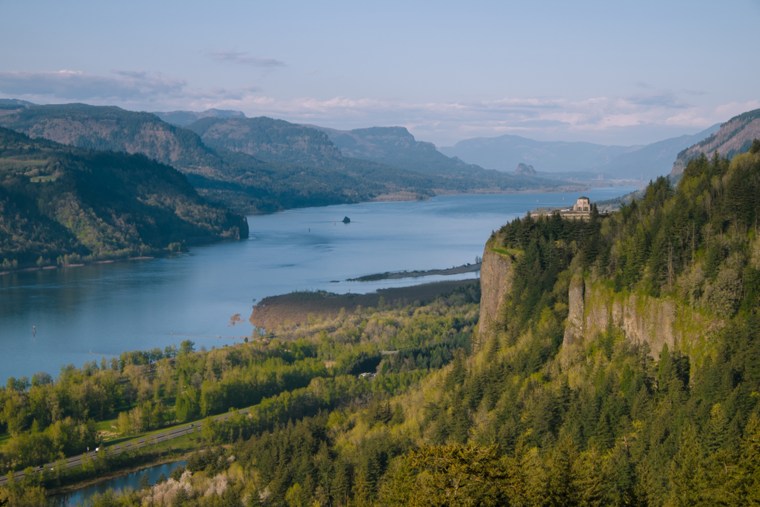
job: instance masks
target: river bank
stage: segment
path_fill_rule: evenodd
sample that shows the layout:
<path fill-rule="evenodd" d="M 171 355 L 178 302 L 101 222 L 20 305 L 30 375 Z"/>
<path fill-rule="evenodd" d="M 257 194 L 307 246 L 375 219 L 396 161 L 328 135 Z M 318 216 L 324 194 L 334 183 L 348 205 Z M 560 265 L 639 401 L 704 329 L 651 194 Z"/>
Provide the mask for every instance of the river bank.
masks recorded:
<path fill-rule="evenodd" d="M 190 453 L 186 453 L 183 455 L 150 461 L 141 465 L 108 473 L 101 476 L 48 491 L 48 507 L 66 507 L 76 505 L 85 505 L 95 494 L 101 494 L 110 489 L 116 491 L 136 490 L 143 486 L 153 486 L 163 478 L 167 478 L 176 468 L 185 466 Z"/>
<path fill-rule="evenodd" d="M 445 276 L 476 272 L 480 270 L 481 263 L 478 262 L 473 264 L 469 263 L 444 269 L 438 269 L 388 272 L 372 274 L 348 279 L 345 281 L 354 282 L 359 282 L 398 279 L 426 277 L 427 276 Z"/>
<path fill-rule="evenodd" d="M 73 494 L 83 489 L 87 488 L 120 478 L 152 468 L 163 465 L 172 464 L 179 462 L 185 462 L 193 452 L 185 452 L 185 453 L 148 460 L 140 464 L 125 468 L 111 471 L 97 476 L 80 481 L 49 489 L 47 492 L 49 497 L 61 497 Z"/>
<path fill-rule="evenodd" d="M 73 269 L 93 265 L 99 265 L 112 264 L 118 262 L 127 262 L 152 260 L 161 257 L 167 257 L 174 254 L 161 255 L 157 253 L 153 255 L 149 255 L 118 257 L 102 259 L 89 260 L 66 264 L 52 264 L 40 266 L 25 267 L 0 271 L 0 276 L 5 276 L 20 273 L 27 273 L 39 271 L 45 271 L 63 269 Z"/>
<path fill-rule="evenodd" d="M 458 289 L 470 287 L 479 284 L 478 280 L 469 279 L 429 283 L 405 287 L 382 289 L 366 294 L 337 294 L 325 291 L 302 291 L 267 297 L 254 306 L 249 320 L 258 330 L 274 331 L 282 327 L 305 325 L 313 317 L 326 318 L 335 317 L 342 311 L 350 312 L 359 307 L 377 307 L 383 305 L 395 306 L 408 304 L 417 301 L 424 304 L 442 295 L 450 293 Z"/>
<path fill-rule="evenodd" d="M 119 262 L 87 265 L 70 269 L 51 269 L 0 276 L 0 344 L 4 352 L 0 360 L 0 377 L 31 377 L 42 370 L 56 376 L 62 367 L 117 357 L 126 350 L 146 350 L 176 346 L 186 339 L 208 349 L 241 342 L 243 336 L 251 337 L 253 330 L 248 322 L 253 304 L 269 296 L 299 291 L 327 291 L 337 293 L 359 293 L 453 278 L 474 278 L 477 273 L 359 282 L 345 281 L 362 275 L 434 269 L 474 262 L 491 232 L 530 209 L 543 206 L 564 206 L 577 200 L 577 194 L 461 195 L 420 200 L 307 208 L 266 215 L 248 217 L 251 235 L 246 241 L 228 241 L 190 248 L 188 253 L 141 262 Z M 616 196 L 618 189 L 603 191 L 591 190 L 588 195 L 594 202 Z M 241 314 L 242 321 L 231 327 L 230 315 Z M 339 223 L 345 215 L 351 218 L 351 224 Z"/>

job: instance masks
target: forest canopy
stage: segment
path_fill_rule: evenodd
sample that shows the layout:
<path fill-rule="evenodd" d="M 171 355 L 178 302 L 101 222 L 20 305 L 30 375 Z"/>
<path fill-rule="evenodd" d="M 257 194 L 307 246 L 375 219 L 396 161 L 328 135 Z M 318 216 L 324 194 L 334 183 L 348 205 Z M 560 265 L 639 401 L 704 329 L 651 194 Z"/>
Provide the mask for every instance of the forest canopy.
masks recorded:
<path fill-rule="evenodd" d="M 209 424 L 204 431 L 206 448 L 189 458 L 186 469 L 156 487 L 119 496 L 109 493 L 95 500 L 95 505 L 187 504 L 202 505 L 740 505 L 760 502 L 760 223 L 760 142 L 731 160 L 701 157 L 692 161 L 676 186 L 663 177 L 651 183 L 642 197 L 606 217 L 594 213 L 588 221 L 570 221 L 558 216 L 517 219 L 495 232 L 486 247 L 510 258 L 513 274 L 503 309 L 505 324 L 470 347 L 477 320 L 477 292 L 459 291 L 424 306 L 366 309 L 285 329 L 244 346 L 205 352 L 187 350 L 125 355 L 117 362 L 62 374 L 61 379 L 12 380 L 1 394 L 20 408 L 7 410 L 3 424 L 16 440 L 47 433 L 55 441 L 51 428 L 71 418 L 85 436 L 89 417 L 118 417 L 129 430 L 159 412 L 159 420 L 188 420 L 229 408 L 230 404 L 257 403 L 250 413 Z M 580 276 L 617 294 L 636 294 L 697 313 L 711 322 L 710 340 L 697 348 L 679 342 L 653 353 L 646 342 L 633 342 L 622 328 L 611 326 L 563 353 L 571 277 Z M 65 393 L 94 392 L 97 385 L 113 385 L 122 398 L 103 393 L 83 413 L 61 412 L 62 421 L 47 419 L 33 401 L 55 395 L 77 407 L 83 406 Z M 135 379 L 108 383 L 105 378 Z"/>

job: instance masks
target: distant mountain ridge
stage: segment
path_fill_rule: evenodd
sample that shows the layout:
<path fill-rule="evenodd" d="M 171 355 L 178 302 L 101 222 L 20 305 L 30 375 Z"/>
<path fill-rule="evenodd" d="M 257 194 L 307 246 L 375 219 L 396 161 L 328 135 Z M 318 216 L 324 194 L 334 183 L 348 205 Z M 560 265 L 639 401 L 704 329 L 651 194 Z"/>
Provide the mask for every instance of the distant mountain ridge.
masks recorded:
<path fill-rule="evenodd" d="M 438 151 L 433 143 L 417 141 L 411 133 L 404 127 L 374 127 L 351 130 L 339 130 L 316 127 L 327 134 L 330 139 L 340 150 L 346 156 L 368 160 L 401 168 L 410 171 L 414 171 L 424 174 L 443 176 L 457 176 L 482 172 L 483 168 L 473 164 L 468 164 L 460 160 L 449 157 Z"/>
<path fill-rule="evenodd" d="M 515 135 L 503 135 L 491 138 L 476 138 L 464 140 L 451 147 L 444 147 L 439 150 L 445 154 L 478 164 L 484 167 L 504 171 L 511 171 L 519 163 L 533 165 L 538 172 L 568 172 L 587 171 L 594 167 L 607 163 L 616 157 L 636 148 L 621 146 L 611 146 L 582 142 L 550 142 L 538 141 Z"/>
<path fill-rule="evenodd" d="M 180 112 L 173 119 L 180 122 L 200 117 L 186 128 L 167 123 L 155 114 L 128 111 L 117 107 L 80 104 L 49 105 L 43 106 L 9 102 L 0 114 L 0 125 L 31 136 L 89 149 L 140 153 L 160 162 L 171 165 L 185 174 L 202 195 L 242 212 L 267 212 L 286 208 L 355 202 L 391 198 L 420 198 L 451 192 L 489 192 L 534 189 L 569 188 L 569 183 L 545 177 L 501 173 L 451 158 L 437 151 L 433 144 L 417 141 L 404 127 L 374 128 L 343 132 L 300 125 L 266 117 L 248 118 L 237 112 L 210 110 L 202 113 Z"/>
<path fill-rule="evenodd" d="M 184 176 L 171 167 L 138 155 L 80 149 L 34 138 L 0 127 L 0 268 L 16 268 L 141 255 L 152 255 L 189 245 L 225 239 L 239 239 L 249 236 L 246 219 L 202 199 Z"/>
<path fill-rule="evenodd" d="M 0 125 L 23 133 L 33 138 L 43 138 L 63 144 L 96 150 L 122 151 L 131 154 L 139 153 L 188 173 L 202 174 L 206 176 L 217 175 L 224 164 L 218 155 L 203 144 L 198 136 L 187 130 L 168 124 L 152 113 L 134 112 L 111 106 L 95 106 L 84 104 L 63 104 L 59 105 L 34 105 L 20 108 L 13 112 L 0 116 Z"/>
<path fill-rule="evenodd" d="M 187 127 L 198 135 L 211 148 L 227 150 L 254 156 L 266 162 L 307 167 L 327 168 L 344 162 L 342 154 L 324 133 L 316 129 L 266 117 L 246 118 L 208 118 L 199 120 Z"/>
<path fill-rule="evenodd" d="M 188 127 L 199 135 L 205 143 L 219 151 L 231 151 L 252 155 L 269 163 L 331 171 L 338 170 L 347 174 L 389 184 L 398 191 L 410 191 L 430 195 L 442 191 L 499 191 L 529 188 L 555 188 L 564 183 L 543 178 L 509 175 L 490 170 L 449 157 L 439 152 L 432 143 L 419 142 L 404 127 L 380 127 L 343 131 L 315 126 L 296 124 L 266 117 L 225 119 L 211 118 L 202 119 Z"/>
<path fill-rule="evenodd" d="M 110 106 L 92 106 L 84 104 L 19 107 L 0 116 L 0 125 L 37 138 L 43 138 L 70 145 L 93 149 L 140 153 L 160 162 L 171 165 L 187 175 L 190 181 L 202 195 L 223 203 L 241 212 L 271 212 L 282 208 L 352 202 L 367 200 L 390 191 L 392 187 L 385 183 L 358 181 L 356 175 L 328 175 L 303 171 L 303 167 L 297 167 L 262 161 L 243 152 L 210 148 L 194 131 L 166 123 L 152 113 L 133 112 Z"/>
<path fill-rule="evenodd" d="M 232 110 L 222 110 L 213 108 L 201 112 L 187 111 L 182 110 L 165 112 L 155 112 L 153 113 L 164 121 L 170 124 L 181 127 L 185 127 L 203 118 L 228 118 L 245 117 L 243 112 Z"/>
<path fill-rule="evenodd" d="M 455 157 L 450 157 L 440 152 L 433 143 L 418 141 L 405 127 L 375 127 L 345 131 L 316 127 L 325 132 L 344 155 L 376 162 L 432 176 L 442 177 L 450 182 L 459 181 L 464 185 L 476 189 L 478 184 L 482 187 L 497 189 L 522 189 L 532 187 L 554 188 L 567 182 L 562 183 L 561 178 L 552 179 L 531 174 L 506 174 L 474 164 L 467 163 Z"/>
<path fill-rule="evenodd" d="M 718 130 L 720 126 L 716 124 L 704 130 L 692 135 L 685 135 L 667 139 L 640 147 L 634 150 L 620 155 L 605 164 L 594 167 L 594 171 L 614 176 L 635 179 L 642 181 L 653 180 L 660 176 L 668 174 L 670 168 L 678 153 L 685 148 L 699 142 Z"/>
<path fill-rule="evenodd" d="M 672 167 L 671 176 L 677 177 L 682 174 L 689 161 L 703 154 L 709 156 L 716 152 L 721 156 L 731 158 L 736 154 L 748 151 L 754 139 L 760 139 L 760 108 L 736 116 L 721 125 L 712 135 L 680 152 Z"/>
<path fill-rule="evenodd" d="M 461 141 L 454 146 L 441 148 L 442 152 L 489 168 L 510 171 L 519 163 L 533 166 L 540 173 L 587 173 L 614 178 L 647 181 L 668 173 L 678 153 L 682 150 L 706 138 L 718 129 L 718 124 L 695 134 L 676 137 L 642 146 L 611 146 L 577 142 L 544 142 L 513 135 L 507 135 L 491 138 L 477 138 Z"/>
<path fill-rule="evenodd" d="M 411 133 L 404 127 L 376 127 L 357 129 L 346 131 L 316 127 L 326 133 L 332 141 L 346 156 L 370 160 L 425 174 L 445 174 L 452 175 L 474 170 L 482 170 L 483 168 L 449 157 L 437 150 L 434 144 L 427 142 L 417 141 Z"/>
<path fill-rule="evenodd" d="M 2 98 L 0 101 L 0 111 L 7 109 L 12 110 L 17 109 L 23 107 L 27 107 L 36 105 L 30 102 L 17 99 L 8 99 Z"/>

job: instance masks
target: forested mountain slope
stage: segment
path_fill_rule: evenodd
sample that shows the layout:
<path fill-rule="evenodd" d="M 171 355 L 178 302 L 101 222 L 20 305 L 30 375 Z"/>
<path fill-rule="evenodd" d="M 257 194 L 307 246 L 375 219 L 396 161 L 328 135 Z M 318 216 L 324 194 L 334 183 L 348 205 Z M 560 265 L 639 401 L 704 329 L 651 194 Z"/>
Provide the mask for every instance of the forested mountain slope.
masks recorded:
<path fill-rule="evenodd" d="M 287 208 L 356 202 L 387 198 L 424 198 L 443 192 L 498 191 L 534 188 L 557 188 L 564 183 L 537 178 L 520 178 L 458 163 L 459 172 L 446 171 L 453 161 L 434 150 L 434 164 L 414 169 L 381 161 L 345 156 L 321 130 L 270 118 L 249 118 L 226 111 L 210 111 L 185 128 L 164 122 L 155 114 L 129 111 L 114 107 L 81 104 L 37 105 L 7 100 L 0 112 L 0 125 L 29 135 L 83 148 L 138 153 L 174 167 L 185 174 L 202 195 L 242 213 L 269 212 Z M 180 123 L 187 123 L 194 114 L 179 114 Z M 165 113 L 166 118 L 177 120 L 178 116 Z"/>
<path fill-rule="evenodd" d="M 739 153 L 747 151 L 754 139 L 760 138 L 760 108 L 736 116 L 721 125 L 717 131 L 702 141 L 681 151 L 672 167 L 671 176 L 679 176 L 684 170 L 689 161 L 701 155 L 711 156 L 716 152 L 721 156 L 730 158 Z"/>
<path fill-rule="evenodd" d="M 271 163 L 307 169 L 316 174 L 324 172 L 327 177 L 348 175 L 360 182 L 388 185 L 387 193 L 405 191 L 424 196 L 440 192 L 499 191 L 532 188 L 556 188 L 564 184 L 560 181 L 532 177 L 519 177 L 489 170 L 448 157 L 437 151 L 433 144 L 416 141 L 406 129 L 397 127 L 360 129 L 345 131 L 296 124 L 265 117 L 252 118 L 205 118 L 187 127 L 200 135 L 204 142 L 215 149 L 247 154 Z"/>
<path fill-rule="evenodd" d="M 248 236 L 248 226 L 244 218 L 207 202 L 198 195 L 183 175 L 170 167 L 148 159 L 144 156 L 78 149 L 43 140 L 34 140 L 20 133 L 0 128 L 0 263 L 6 268 L 66 264 L 79 261 L 152 254 L 180 249 L 185 245 L 207 242 L 226 238 L 237 239 Z"/>
<path fill-rule="evenodd" d="M 218 176 L 224 165 L 220 157 L 202 143 L 199 137 L 191 132 L 166 123 L 151 113 L 134 112 L 115 107 L 80 104 L 62 104 L 58 105 L 33 105 L 21 108 L 0 116 L 0 125 L 23 133 L 33 138 L 43 138 L 63 144 L 94 150 L 106 150 L 140 154 L 188 173 Z"/>
<path fill-rule="evenodd" d="M 362 201 L 397 191 L 397 186 L 380 178 L 366 178 L 359 174 L 348 173 L 337 166 L 326 172 L 324 165 L 311 166 L 302 158 L 298 158 L 298 147 L 281 146 L 285 153 L 282 157 L 266 162 L 242 151 L 229 150 L 220 145 L 217 150 L 207 146 L 197 133 L 191 130 L 166 123 L 154 114 L 129 111 L 115 107 L 93 106 L 82 104 L 25 105 L 0 116 L 0 125 L 22 132 L 32 137 L 48 139 L 65 144 L 91 149 L 143 154 L 150 158 L 172 166 L 184 173 L 201 194 L 241 212 L 268 212 L 286 208 Z M 422 188 L 423 195 L 429 195 L 430 184 L 423 180 L 418 186 Z"/>
<path fill-rule="evenodd" d="M 250 156 L 237 155 L 230 161 L 205 145 L 198 135 L 189 130 L 166 123 L 154 114 L 129 111 L 115 107 L 80 104 L 40 105 L 29 104 L 11 105 L 0 117 L 0 125 L 28 135 L 33 138 L 41 138 L 81 148 L 141 154 L 159 162 L 169 165 L 186 174 L 200 193 L 241 212 L 279 209 L 279 199 L 287 199 L 287 183 L 284 198 L 280 187 L 270 181 L 275 168 Z M 276 183 L 281 178 L 274 177 Z"/>
<path fill-rule="evenodd" d="M 589 221 L 567 221 L 558 216 L 518 219 L 496 231 L 487 243 L 483 262 L 479 330 L 471 335 L 467 299 L 455 294 L 423 309 L 344 315 L 335 321 L 312 320 L 310 326 L 281 330 L 271 336 L 291 341 L 303 355 L 307 343 L 338 359 L 348 376 L 312 380 L 307 388 L 281 394 L 258 406 L 252 416 L 238 416 L 211 426 L 206 433 L 213 448 L 190 459 L 187 472 L 153 489 L 120 497 L 102 496 L 103 505 L 138 505 L 144 500 L 170 506 L 181 497 L 202 505 L 215 505 L 209 490 L 234 503 L 356 505 L 748 505 L 760 500 L 760 144 L 756 141 L 749 152 L 729 159 L 700 157 L 690 162 L 676 188 L 665 177 L 651 183 L 642 197 L 607 217 L 594 213 Z M 218 382 L 222 393 L 232 392 L 233 378 L 211 378 L 207 392 Z M 363 351 L 347 364 L 341 350 Z M 461 340 L 466 334 L 474 339 L 472 354 Z M 663 320 L 648 326 L 652 314 Z M 234 448 L 214 447 L 234 441 Z"/>
<path fill-rule="evenodd" d="M 419 388 L 387 401 L 386 417 L 375 408 L 298 425 L 250 441 L 251 467 L 292 438 L 307 438 L 330 457 L 331 472 L 341 477 L 331 483 L 322 481 L 323 457 L 292 456 L 283 470 L 263 474 L 271 488 L 280 481 L 299 486 L 304 499 L 325 494 L 341 505 L 346 482 L 351 485 L 347 496 L 357 503 L 525 505 L 622 504 L 683 505 L 751 502 L 760 487 L 760 403 L 760 241 L 757 236 L 760 202 L 760 143 L 751 152 L 728 160 L 699 158 L 691 163 L 677 189 L 662 177 L 649 187 L 644 197 L 609 217 L 594 215 L 590 221 L 570 221 L 555 217 L 516 220 L 491 237 L 487 249 L 508 264 L 496 316 L 489 329 L 481 328 L 473 356 L 455 358 L 453 365 L 423 381 Z M 677 329 L 679 339 L 662 343 L 618 325 L 611 308 L 608 324 L 576 339 L 567 336 L 573 279 L 584 280 L 588 287 L 599 285 L 616 297 L 639 297 L 627 311 L 644 320 L 651 306 L 671 305 L 679 318 L 706 325 Z M 481 307 L 493 296 L 484 278 Z"/>

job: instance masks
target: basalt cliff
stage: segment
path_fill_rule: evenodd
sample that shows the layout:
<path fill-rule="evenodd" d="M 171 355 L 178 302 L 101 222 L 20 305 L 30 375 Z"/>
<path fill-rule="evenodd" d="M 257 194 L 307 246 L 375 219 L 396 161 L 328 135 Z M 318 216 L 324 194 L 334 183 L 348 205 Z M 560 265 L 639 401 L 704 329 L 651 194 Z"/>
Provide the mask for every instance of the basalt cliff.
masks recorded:
<path fill-rule="evenodd" d="M 723 328 L 723 321 L 686 305 L 672 297 L 656 297 L 633 291 L 616 291 L 602 280 L 580 273 L 573 273 L 570 277 L 566 290 L 566 316 L 563 327 L 561 353 L 568 354 L 587 345 L 590 341 L 603 334 L 614 330 L 622 334 L 631 343 L 644 346 L 656 359 L 666 343 L 670 350 L 688 351 L 698 349 L 708 342 L 711 335 Z M 515 259 L 508 254 L 495 250 L 489 244 L 484 251 L 481 272 L 481 301 L 477 344 L 485 343 L 507 327 L 512 299 L 515 271 Z"/>
<path fill-rule="evenodd" d="M 481 304 L 476 349 L 491 340 L 514 341 L 526 330 L 549 334 L 556 351 L 565 354 L 584 348 L 600 336 L 619 335 L 657 359 L 664 348 L 694 355 L 697 362 L 713 348 L 715 338 L 730 321 L 756 309 L 756 284 L 760 271 L 760 242 L 757 234 L 760 209 L 760 142 L 755 140 L 748 152 L 730 159 L 699 157 L 690 162 L 676 187 L 664 177 L 650 184 L 641 198 L 606 217 L 593 212 L 587 220 L 567 220 L 558 214 L 536 217 L 530 215 L 506 225 L 492 235 L 485 248 L 481 273 Z"/>

